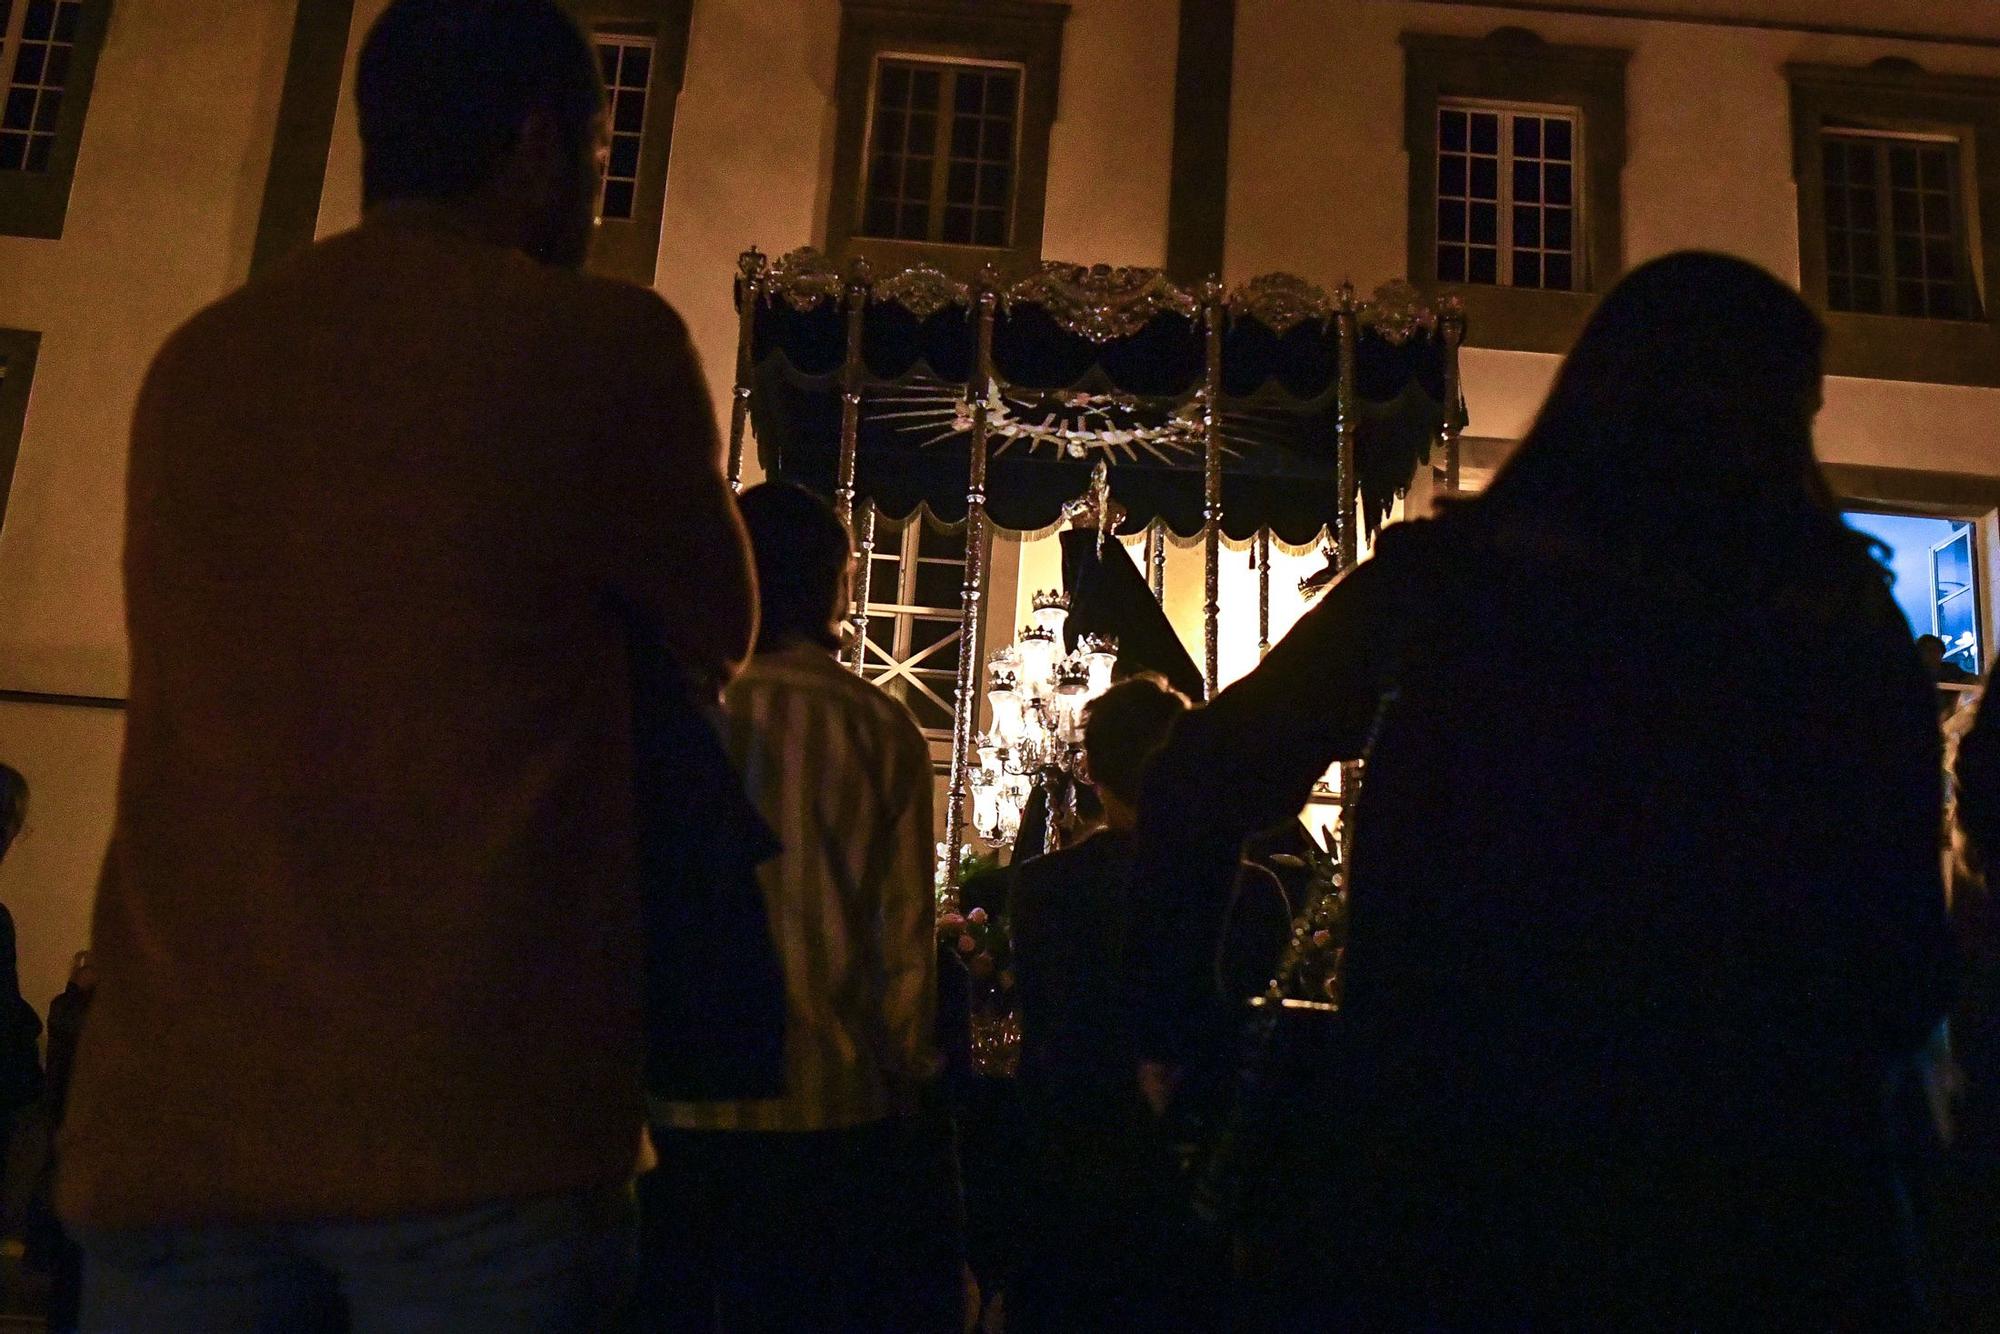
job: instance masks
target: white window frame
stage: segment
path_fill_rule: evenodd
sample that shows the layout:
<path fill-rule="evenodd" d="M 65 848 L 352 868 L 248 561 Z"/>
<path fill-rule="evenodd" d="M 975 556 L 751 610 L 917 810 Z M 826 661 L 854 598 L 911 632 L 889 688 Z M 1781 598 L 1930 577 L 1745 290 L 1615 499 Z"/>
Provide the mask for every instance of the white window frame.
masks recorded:
<path fill-rule="evenodd" d="M 37 89 L 37 113 L 27 130 L 0 130 L 3 134 L 28 136 L 25 152 L 31 153 L 34 142 L 40 140 L 47 143 L 52 154 L 59 135 L 60 118 L 46 130 L 35 129 L 33 121 L 38 118 L 42 98 L 52 91 L 66 101 L 72 94 L 78 41 L 56 42 L 53 24 L 59 19 L 63 4 L 58 0 L 53 5 L 51 34 L 48 43 L 52 49 L 59 44 L 68 48 L 71 64 L 60 87 L 48 84 L 46 65 L 41 76 L 33 84 L 17 85 L 17 75 L 30 0 L 11 0 L 0 37 L 0 111 L 19 85 Z M 38 176 L 47 174 L 48 166 L 37 169 L 27 168 L 25 155 L 23 166 L 10 170 L 25 175 Z M 84 17 L 82 4 L 71 0 L 80 32 Z"/>
<path fill-rule="evenodd" d="M 611 154 L 608 147 L 596 207 L 599 218 L 605 218 L 604 208 L 609 188 L 614 179 L 632 185 L 633 201 L 629 211 L 612 217 L 611 221 L 630 221 L 638 215 L 638 179 L 643 163 L 646 143 L 655 111 L 652 93 L 654 82 L 653 76 L 659 56 L 658 44 L 654 37 L 617 32 L 613 30 L 599 30 L 590 33 L 594 56 L 602 46 L 615 46 L 624 49 L 644 49 L 648 54 L 648 79 L 643 87 L 632 85 L 607 85 L 607 102 L 619 88 L 630 90 L 636 87 L 644 102 L 633 175 L 612 177 Z M 607 116 L 615 112 L 615 105 L 606 105 Z"/>
<path fill-rule="evenodd" d="M 892 534 L 897 550 L 885 553 L 884 527 L 890 521 L 878 515 L 866 613 L 870 634 L 865 646 L 861 676 L 883 689 L 899 678 L 907 683 L 907 689 L 923 694 L 949 716 L 954 710 L 953 690 L 937 691 L 917 674 L 918 670 L 943 670 L 926 665 L 963 639 L 962 608 L 926 605 L 916 602 L 917 574 L 923 566 L 953 569 L 963 589 L 965 566 L 962 541 L 954 558 L 920 554 L 926 518 L 921 510 L 907 519 L 900 533 Z M 950 622 L 950 632 L 921 650 L 914 645 L 916 624 L 920 622 Z M 894 622 L 886 651 L 873 637 L 879 619 Z M 951 727 L 924 727 L 926 737 L 950 737 Z M 886 590 L 882 576 L 894 570 L 895 588 Z"/>
<path fill-rule="evenodd" d="M 1435 118 L 1450 110 L 1498 114 L 1501 118 L 1499 130 L 1497 248 L 1496 280 L 1493 284 L 1475 283 L 1468 277 L 1458 281 L 1470 286 L 1496 286 L 1520 291 L 1589 291 L 1586 255 L 1588 192 L 1585 175 L 1587 125 L 1582 107 L 1495 99 L 1440 97 L 1433 113 Z M 1544 285 L 1516 288 L 1513 279 L 1513 127 L 1515 115 L 1564 118 L 1571 124 L 1571 283 L 1566 289 Z M 1434 128 L 1435 151 L 1432 164 L 1433 266 L 1437 261 L 1437 251 L 1446 243 L 1436 229 L 1441 200 L 1437 179 L 1444 151 L 1440 124 Z M 1471 195 L 1468 175 L 1467 198 Z"/>
<path fill-rule="evenodd" d="M 1001 252 L 1013 248 L 1023 155 L 1029 69 L 1019 61 L 943 55 L 886 48 L 871 59 L 860 150 L 860 161 L 851 236 L 856 240 L 943 247 L 955 250 Z M 890 63 L 951 69 L 955 67 L 1013 71 L 1017 78 L 1009 168 L 1009 187 L 1004 209 L 1006 230 L 1001 244 L 991 246 L 938 239 L 877 236 L 866 229 L 881 79 L 884 66 Z M 941 87 L 933 161 L 934 177 L 926 231 L 942 231 L 950 160 L 949 149 L 953 115 L 952 80 L 947 79 Z"/>

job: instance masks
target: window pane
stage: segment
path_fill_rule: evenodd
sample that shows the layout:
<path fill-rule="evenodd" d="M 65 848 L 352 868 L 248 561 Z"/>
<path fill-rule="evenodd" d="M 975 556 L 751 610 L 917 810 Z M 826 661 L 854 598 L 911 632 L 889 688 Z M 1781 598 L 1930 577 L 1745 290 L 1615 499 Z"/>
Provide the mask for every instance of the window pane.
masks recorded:
<path fill-rule="evenodd" d="M 1439 204 L 1438 235 L 1440 240 L 1462 241 L 1466 238 L 1467 218 L 1466 204 L 1457 200 L 1441 200 Z"/>
<path fill-rule="evenodd" d="M 1539 248 L 1542 244 L 1542 213 L 1539 208 L 1531 206 L 1516 206 L 1513 210 L 1513 242 L 1518 247 Z"/>
<path fill-rule="evenodd" d="M 1465 196 L 1468 177 L 1466 158 L 1447 155 L 1439 160 L 1439 195 L 1444 196 Z"/>
<path fill-rule="evenodd" d="M 38 173 L 47 171 L 54 140 L 52 136 L 37 135 L 31 139 L 24 163 L 24 170 Z"/>
<path fill-rule="evenodd" d="M 625 48 L 621 82 L 628 87 L 646 88 L 649 84 L 652 53 L 650 46 L 633 45 Z"/>
<path fill-rule="evenodd" d="M 1564 118 L 1549 118 L 1545 123 L 1545 135 L 1544 154 L 1550 161 L 1573 161 L 1573 128 L 1571 122 Z"/>
<path fill-rule="evenodd" d="M 633 183 L 628 181 L 606 181 L 602 212 L 605 217 L 622 219 L 633 217 L 635 190 Z"/>
<path fill-rule="evenodd" d="M 1573 245 L 1572 230 L 1573 211 L 1565 208 L 1549 208 L 1544 211 L 1545 235 L 1544 243 L 1547 248 L 1553 250 L 1570 251 Z"/>
<path fill-rule="evenodd" d="M 1474 199 L 1498 200 L 1498 164 L 1495 158 L 1473 158 L 1470 165 L 1469 193 Z"/>
<path fill-rule="evenodd" d="M 981 208 L 978 212 L 978 221 L 975 232 L 975 244 L 992 247 L 1001 247 L 1007 244 L 1008 227 L 1006 210 L 997 208 Z"/>
<path fill-rule="evenodd" d="M 1536 162 L 1517 162 L 1513 169 L 1513 197 L 1516 202 L 1539 203 L 1542 197 L 1540 164 Z"/>
<path fill-rule="evenodd" d="M 1454 282 L 1464 281 L 1466 270 L 1465 248 L 1458 245 L 1441 245 L 1438 252 L 1438 277 L 1441 281 Z"/>
<path fill-rule="evenodd" d="M 1497 205 L 1486 202 L 1475 202 L 1470 207 L 1470 240 L 1477 245 L 1497 245 L 1497 232 L 1498 210 Z"/>
<path fill-rule="evenodd" d="M 1541 154 L 1542 132 L 1542 120 L 1538 117 L 1522 115 L 1514 118 L 1513 147 L 1516 157 L 1539 158 Z"/>
<path fill-rule="evenodd" d="M 940 237 L 942 241 L 952 244 L 972 244 L 975 230 L 974 210 L 970 205 L 952 204 L 945 209 Z"/>
<path fill-rule="evenodd" d="M 1468 144 L 1467 113 L 1461 110 L 1440 108 L 1439 146 L 1442 151 L 1453 152 L 1464 152 Z"/>
<path fill-rule="evenodd" d="M 1550 253 L 1544 257 L 1544 269 L 1543 274 L 1544 286 L 1551 289 L 1566 290 L 1573 290 L 1575 286 L 1573 260 L 1569 254 Z"/>
<path fill-rule="evenodd" d="M 616 135 L 612 141 L 608 170 L 613 177 L 636 178 L 638 169 L 640 137 L 636 135 Z"/>
<path fill-rule="evenodd" d="M 1479 248 L 1471 251 L 1469 257 L 1468 280 L 1475 283 L 1493 284 L 1498 282 L 1498 252 L 1494 249 Z"/>
<path fill-rule="evenodd" d="M 955 204 L 970 204 L 975 201 L 977 178 L 974 163 L 954 160 L 950 165 L 946 195 L 948 202 Z"/>
<path fill-rule="evenodd" d="M 1472 112 L 1470 116 L 1471 142 L 1473 152 L 1480 154 L 1498 155 L 1499 117 L 1497 113 L 1485 112 Z"/>
<path fill-rule="evenodd" d="M 22 36 L 26 41 L 45 41 L 52 36 L 56 6 L 54 0 L 30 0 L 26 13 Z"/>
<path fill-rule="evenodd" d="M 1572 166 L 1552 163 L 1546 167 L 1544 179 L 1544 197 L 1547 203 L 1562 205 L 1572 205 Z"/>
<path fill-rule="evenodd" d="M 1538 289 L 1542 284 L 1541 259 L 1539 252 L 1516 250 L 1513 254 L 1513 286 Z"/>

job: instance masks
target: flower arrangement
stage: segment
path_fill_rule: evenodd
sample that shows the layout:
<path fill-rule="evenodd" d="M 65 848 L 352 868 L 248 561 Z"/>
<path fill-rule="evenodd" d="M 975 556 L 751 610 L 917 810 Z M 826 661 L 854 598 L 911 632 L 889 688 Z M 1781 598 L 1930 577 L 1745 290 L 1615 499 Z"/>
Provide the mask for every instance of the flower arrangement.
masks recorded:
<path fill-rule="evenodd" d="M 1010 1076 L 1017 1065 L 1020 1034 L 1014 991 L 1010 930 L 1004 916 L 996 916 L 980 905 L 961 912 L 959 905 L 946 901 L 940 875 L 938 929 L 941 946 L 960 960 L 968 972 L 973 1066 L 981 1075 Z M 997 855 L 975 855 L 969 847 L 961 849 L 959 884 L 976 894 L 979 881 L 1000 871 Z"/>

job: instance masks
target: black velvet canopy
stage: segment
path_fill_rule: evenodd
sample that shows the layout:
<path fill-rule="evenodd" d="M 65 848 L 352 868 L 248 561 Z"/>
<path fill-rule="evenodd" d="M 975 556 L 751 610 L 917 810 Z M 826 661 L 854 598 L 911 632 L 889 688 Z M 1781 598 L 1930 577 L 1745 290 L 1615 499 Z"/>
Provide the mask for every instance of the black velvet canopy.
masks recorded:
<path fill-rule="evenodd" d="M 1153 271 L 1052 265 L 997 293 L 989 413 L 988 514 L 1003 529 L 1032 532 L 1054 526 L 1103 459 L 1130 533 L 1158 521 L 1189 539 L 1202 531 L 1206 334 L 1201 299 Z M 841 277 L 817 255 L 801 251 L 738 290 L 756 301 L 750 358 L 751 408 L 765 472 L 831 495 L 836 487 L 851 310 L 859 302 L 857 495 L 899 519 L 924 506 L 947 523 L 965 516 L 978 333 L 977 301 L 965 287 L 932 270 L 914 269 L 873 284 Z M 1341 324 L 1335 301 L 1303 281 L 1280 275 L 1254 281 L 1230 296 L 1220 315 L 1223 530 L 1238 541 L 1267 528 L 1285 542 L 1303 545 L 1334 524 L 1339 510 L 1338 435 Z M 1440 318 L 1398 284 L 1358 307 L 1355 355 L 1357 480 L 1367 523 L 1376 527 L 1426 456 L 1444 421 L 1448 352 Z"/>

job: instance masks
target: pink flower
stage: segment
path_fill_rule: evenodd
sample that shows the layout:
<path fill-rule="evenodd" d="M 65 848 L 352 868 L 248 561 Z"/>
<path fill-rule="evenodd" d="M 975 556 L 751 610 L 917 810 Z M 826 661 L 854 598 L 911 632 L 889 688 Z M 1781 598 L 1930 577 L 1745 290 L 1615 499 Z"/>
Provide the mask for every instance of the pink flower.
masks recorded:
<path fill-rule="evenodd" d="M 972 954 L 977 948 L 977 943 L 971 935 L 961 934 L 958 939 L 957 946 L 958 951 L 963 954 Z"/>
<path fill-rule="evenodd" d="M 940 929 L 953 931 L 961 929 L 965 923 L 965 918 L 957 912 L 949 912 L 940 917 L 939 922 Z"/>
<path fill-rule="evenodd" d="M 967 916 L 967 920 L 974 924 L 985 924 L 988 920 L 988 915 L 985 909 L 981 907 L 974 907 Z"/>
<path fill-rule="evenodd" d="M 1325 928 L 1314 932 L 1311 939 L 1314 946 L 1324 948 L 1330 943 L 1330 934 Z"/>

